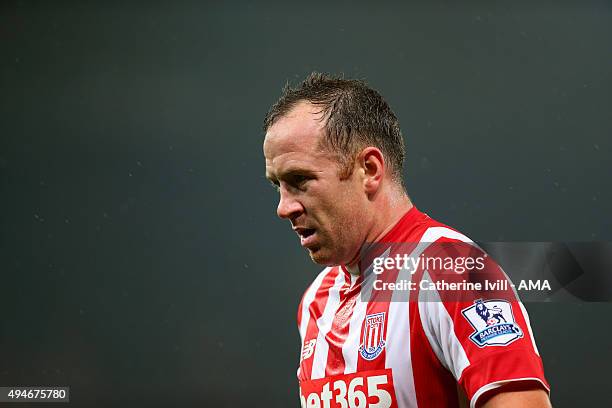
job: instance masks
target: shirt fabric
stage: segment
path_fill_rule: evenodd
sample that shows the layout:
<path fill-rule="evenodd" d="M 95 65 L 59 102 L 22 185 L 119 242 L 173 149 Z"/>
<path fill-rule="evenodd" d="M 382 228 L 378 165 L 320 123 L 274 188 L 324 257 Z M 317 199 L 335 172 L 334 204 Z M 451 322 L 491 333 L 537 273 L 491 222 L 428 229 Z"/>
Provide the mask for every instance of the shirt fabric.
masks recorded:
<path fill-rule="evenodd" d="M 413 259 L 445 255 L 441 258 L 457 262 L 470 248 L 479 249 L 467 237 L 412 207 L 374 247 L 362 253 L 359 275 L 351 274 L 344 265 L 325 268 L 305 292 L 299 307 L 297 319 L 302 345 L 298 374 L 302 407 L 332 408 L 337 407 L 381 408 L 398 407 L 459 407 L 463 398 L 474 408 L 479 397 L 509 382 L 529 381 L 549 390 L 526 310 L 511 286 L 497 291 L 445 291 L 444 287 L 430 286 L 443 281 L 447 284 L 467 281 L 477 266 L 471 265 L 467 273 L 454 273 L 459 269 L 455 263 L 453 273 L 444 273 L 444 268 L 422 265 L 411 270 L 405 266 L 387 269 L 383 274 L 372 273 L 375 254 L 389 256 L 409 254 Z M 413 291 L 373 291 L 373 280 L 381 278 L 386 282 L 413 282 Z M 492 282 L 509 282 L 502 269 L 485 255 L 486 276 Z"/>

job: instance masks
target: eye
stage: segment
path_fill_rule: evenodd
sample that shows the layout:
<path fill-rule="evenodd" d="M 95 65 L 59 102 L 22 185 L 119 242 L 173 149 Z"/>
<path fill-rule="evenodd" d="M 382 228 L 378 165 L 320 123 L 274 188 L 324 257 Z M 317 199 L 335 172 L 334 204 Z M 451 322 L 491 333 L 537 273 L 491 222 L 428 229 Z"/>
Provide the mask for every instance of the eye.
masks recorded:
<path fill-rule="evenodd" d="M 291 184 L 297 188 L 302 189 L 305 187 L 306 182 L 310 180 L 312 178 L 304 175 L 296 174 L 291 177 Z"/>
<path fill-rule="evenodd" d="M 301 184 L 305 182 L 308 178 L 305 176 L 301 175 L 297 175 L 293 177 L 295 185 L 296 184 Z"/>

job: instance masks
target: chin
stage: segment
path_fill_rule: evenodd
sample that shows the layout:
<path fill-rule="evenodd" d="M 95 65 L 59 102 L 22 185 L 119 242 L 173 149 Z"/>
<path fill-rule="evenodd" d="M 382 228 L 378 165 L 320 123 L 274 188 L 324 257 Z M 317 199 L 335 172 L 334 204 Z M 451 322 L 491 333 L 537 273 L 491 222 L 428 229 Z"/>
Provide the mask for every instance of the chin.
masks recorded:
<path fill-rule="evenodd" d="M 322 248 L 317 248 L 312 250 L 309 250 L 309 254 L 313 262 L 320 265 L 325 266 L 334 266 L 338 265 L 343 262 L 339 260 L 333 255 L 338 255 L 329 250 L 325 250 Z"/>

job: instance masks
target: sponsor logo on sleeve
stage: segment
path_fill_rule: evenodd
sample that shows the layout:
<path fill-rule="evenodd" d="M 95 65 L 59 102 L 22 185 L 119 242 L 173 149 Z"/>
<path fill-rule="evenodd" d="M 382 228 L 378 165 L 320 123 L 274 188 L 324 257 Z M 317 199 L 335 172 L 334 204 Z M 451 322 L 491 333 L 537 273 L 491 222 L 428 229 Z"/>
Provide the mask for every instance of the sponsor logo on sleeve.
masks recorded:
<path fill-rule="evenodd" d="M 491 346 L 504 346 L 509 344 L 518 339 L 523 337 L 522 331 L 515 321 L 512 309 L 512 305 L 507 301 L 503 300 L 485 300 L 479 299 L 473 302 L 475 304 L 461 311 L 464 316 L 476 331 L 470 336 L 470 340 L 480 347 Z"/>

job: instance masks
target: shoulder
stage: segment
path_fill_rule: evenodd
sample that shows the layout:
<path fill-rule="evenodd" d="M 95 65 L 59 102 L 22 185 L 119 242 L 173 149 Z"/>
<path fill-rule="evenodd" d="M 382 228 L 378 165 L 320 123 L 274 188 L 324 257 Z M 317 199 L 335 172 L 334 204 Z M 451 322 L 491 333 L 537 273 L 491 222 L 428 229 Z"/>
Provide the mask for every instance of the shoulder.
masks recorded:
<path fill-rule="evenodd" d="M 341 269 L 339 266 L 325 267 L 307 288 L 303 294 L 298 307 L 298 315 L 297 319 L 298 321 L 298 326 L 302 320 L 302 316 L 306 313 L 309 306 L 315 299 L 318 294 L 326 293 L 326 288 L 331 287 Z"/>
<path fill-rule="evenodd" d="M 416 233 L 420 235 L 419 240 L 421 242 L 428 242 L 432 243 L 449 241 L 469 243 L 473 243 L 473 240 L 455 228 L 434 219 L 423 212 L 419 222 Z"/>
<path fill-rule="evenodd" d="M 445 224 L 431 217 L 426 213 L 420 211 L 414 206 L 397 224 L 384 239 L 387 242 L 396 242 L 394 243 L 409 242 L 415 243 L 424 242 L 436 242 L 442 239 L 449 239 L 464 242 L 474 242 L 456 229 Z"/>
<path fill-rule="evenodd" d="M 322 270 L 308 287 L 305 291 L 302 297 L 302 303 L 305 298 L 314 298 L 317 292 L 319 292 L 329 286 L 333 285 L 333 282 L 339 273 L 343 273 L 340 266 L 330 266 L 332 267 L 327 267 Z"/>

